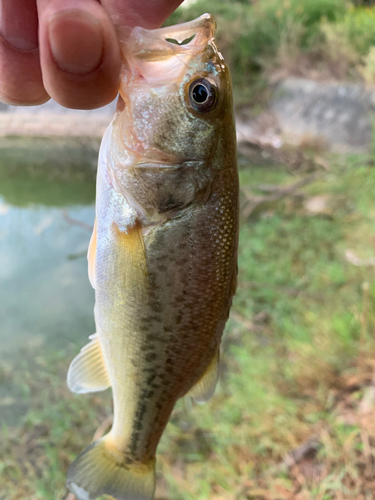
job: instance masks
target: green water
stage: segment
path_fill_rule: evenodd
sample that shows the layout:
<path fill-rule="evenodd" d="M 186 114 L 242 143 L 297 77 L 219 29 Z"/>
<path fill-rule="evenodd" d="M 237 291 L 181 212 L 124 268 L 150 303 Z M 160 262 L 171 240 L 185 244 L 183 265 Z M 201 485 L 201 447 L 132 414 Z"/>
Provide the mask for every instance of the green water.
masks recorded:
<path fill-rule="evenodd" d="M 94 219 L 95 169 L 97 154 L 97 143 L 86 143 L 78 141 L 15 139 L 1 139 L 0 146 L 0 358 L 14 355 L 18 357 L 20 352 L 27 352 L 27 346 L 40 345 L 41 351 L 69 342 L 80 344 L 94 331 L 93 313 L 94 295 L 87 276 L 87 264 L 86 255 Z"/>

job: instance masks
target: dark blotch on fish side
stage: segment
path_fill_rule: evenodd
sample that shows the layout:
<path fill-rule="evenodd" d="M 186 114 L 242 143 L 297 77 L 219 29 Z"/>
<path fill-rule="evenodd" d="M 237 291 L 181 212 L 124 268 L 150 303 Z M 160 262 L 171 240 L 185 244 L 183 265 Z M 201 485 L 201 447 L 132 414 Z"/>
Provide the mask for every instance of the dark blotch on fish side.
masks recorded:
<path fill-rule="evenodd" d="M 153 344 L 147 343 L 149 344 L 144 344 L 143 346 L 143 350 L 146 351 L 150 351 L 154 352 L 155 350 L 155 346 Z"/>
<path fill-rule="evenodd" d="M 130 455 L 134 455 L 135 457 L 135 451 L 136 451 L 139 438 L 139 430 L 138 432 L 137 430 L 133 432 L 130 439 L 130 445 L 129 447 Z"/>
<path fill-rule="evenodd" d="M 142 430 L 143 426 L 142 422 L 140 421 L 138 421 L 134 423 L 133 428 L 134 429 L 138 431 Z"/>
<path fill-rule="evenodd" d="M 163 307 L 160 301 L 150 301 L 149 305 L 151 309 L 155 312 L 161 312 L 163 311 Z"/>
<path fill-rule="evenodd" d="M 154 352 L 150 352 L 152 353 L 147 354 L 145 358 L 146 362 L 150 362 L 154 361 L 157 357 L 157 354 Z"/>
<path fill-rule="evenodd" d="M 154 373 L 153 373 L 147 378 L 146 383 L 147 385 L 151 385 L 155 379 L 157 375 L 155 371 Z"/>
<path fill-rule="evenodd" d="M 159 316 L 153 315 L 151 316 L 147 316 L 142 319 L 145 324 L 148 325 L 156 322 L 157 323 L 161 322 Z"/>
<path fill-rule="evenodd" d="M 163 342 L 163 339 L 161 338 L 157 335 L 153 333 L 151 333 L 146 336 L 147 343 L 148 342 Z"/>

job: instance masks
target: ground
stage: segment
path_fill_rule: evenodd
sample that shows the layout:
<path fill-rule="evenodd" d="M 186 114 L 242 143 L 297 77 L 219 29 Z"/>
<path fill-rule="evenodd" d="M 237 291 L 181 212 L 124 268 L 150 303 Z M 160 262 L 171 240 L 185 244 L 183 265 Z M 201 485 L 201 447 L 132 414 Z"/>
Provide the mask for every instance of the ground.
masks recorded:
<path fill-rule="evenodd" d="M 157 500 L 170 500 L 369 500 L 375 498 L 375 344 L 373 336 L 375 325 L 375 163 L 371 156 L 336 157 L 314 152 L 272 152 L 263 152 L 264 165 L 254 164 L 240 155 L 240 171 L 242 191 L 239 286 L 223 341 L 221 379 L 215 395 L 207 405 L 199 406 L 183 400 L 178 403 L 159 447 L 157 461 Z M 65 382 L 68 365 L 81 346 L 72 345 L 54 350 L 30 343 L 17 359 L 2 359 L 0 371 L 0 406 L 10 408 L 9 416 L 1 423 L 0 460 L 0 500 L 61 500 L 66 497 L 65 478 L 68 465 L 91 440 L 96 430 L 102 434 L 110 424 L 111 401 L 109 392 L 88 396 L 71 395 Z"/>

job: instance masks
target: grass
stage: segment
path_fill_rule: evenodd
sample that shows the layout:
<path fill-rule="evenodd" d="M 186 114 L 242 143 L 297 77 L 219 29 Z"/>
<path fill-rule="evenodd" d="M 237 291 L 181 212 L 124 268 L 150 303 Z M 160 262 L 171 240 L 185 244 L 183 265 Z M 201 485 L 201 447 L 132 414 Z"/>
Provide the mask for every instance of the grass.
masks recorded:
<path fill-rule="evenodd" d="M 325 160 L 326 169 L 317 181 L 279 202 L 262 206 L 241 224 L 239 287 L 223 341 L 222 376 L 216 394 L 207 405 L 190 407 L 183 400 L 178 403 L 159 447 L 157 500 L 311 500 L 366 500 L 373 498 L 375 457 L 374 388 L 375 271 L 373 266 L 355 266 L 345 258 L 348 248 L 363 260 L 373 257 L 375 244 L 375 167 L 370 158 L 331 158 Z M 82 345 L 67 345 L 65 349 L 52 351 L 46 346 L 34 348 L 26 346 L 16 359 L 3 359 L 0 374 L 0 408 L 3 416 L 0 446 L 0 500 L 62 500 L 66 495 L 64 483 L 68 464 L 90 442 L 95 431 L 111 414 L 110 393 L 88 396 L 73 396 L 66 388 L 65 377 L 70 360 Z M 242 187 L 259 195 L 259 184 L 288 185 L 306 173 L 283 165 L 267 167 L 250 165 L 242 157 L 240 174 Z M 298 461 L 288 462 L 284 458 L 294 449 L 296 454 L 308 446 Z M 312 211 L 310 201 L 324 199 L 324 209 Z"/>

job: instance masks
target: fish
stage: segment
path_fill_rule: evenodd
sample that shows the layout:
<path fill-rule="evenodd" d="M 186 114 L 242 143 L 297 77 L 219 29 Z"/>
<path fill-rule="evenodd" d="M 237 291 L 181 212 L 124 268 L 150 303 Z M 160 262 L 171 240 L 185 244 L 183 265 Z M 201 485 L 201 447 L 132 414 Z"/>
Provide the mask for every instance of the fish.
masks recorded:
<path fill-rule="evenodd" d="M 89 278 L 95 291 L 95 315 L 96 332 L 70 365 L 67 384 L 74 393 L 89 393 L 112 388 L 114 417 L 111 431 L 84 450 L 69 467 L 66 484 L 79 500 L 93 500 L 105 494 L 117 500 L 152 500 L 155 489 L 155 459 L 157 447 L 177 400 L 187 395 L 202 403 L 212 397 L 219 375 L 220 342 L 236 288 L 238 243 L 239 193 L 232 88 L 229 70 L 215 42 L 215 20 L 209 13 L 190 22 L 152 30 L 135 27 L 121 44 L 123 65 L 117 110 L 103 137 L 98 162 L 95 224 L 88 251 Z"/>

